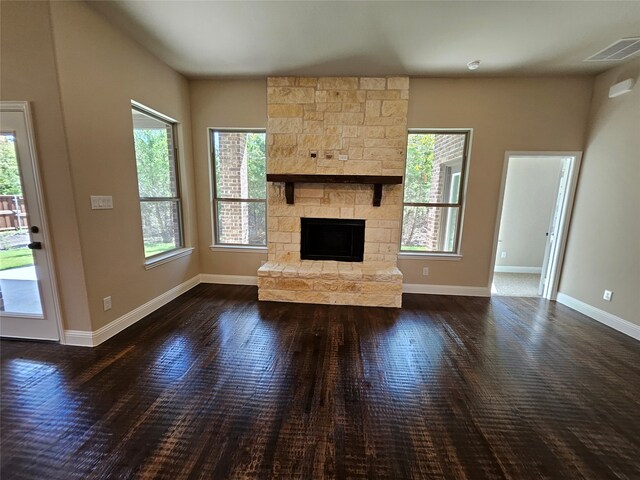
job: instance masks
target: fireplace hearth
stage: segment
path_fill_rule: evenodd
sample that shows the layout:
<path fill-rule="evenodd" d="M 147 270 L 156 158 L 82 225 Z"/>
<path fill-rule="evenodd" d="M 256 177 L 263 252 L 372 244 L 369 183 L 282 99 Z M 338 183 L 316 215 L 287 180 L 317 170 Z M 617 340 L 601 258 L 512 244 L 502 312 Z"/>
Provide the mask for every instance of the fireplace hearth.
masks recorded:
<path fill-rule="evenodd" d="M 333 260 L 347 262 L 362 262 L 364 254 L 365 228 L 365 220 L 354 219 L 301 218 L 301 260 Z"/>

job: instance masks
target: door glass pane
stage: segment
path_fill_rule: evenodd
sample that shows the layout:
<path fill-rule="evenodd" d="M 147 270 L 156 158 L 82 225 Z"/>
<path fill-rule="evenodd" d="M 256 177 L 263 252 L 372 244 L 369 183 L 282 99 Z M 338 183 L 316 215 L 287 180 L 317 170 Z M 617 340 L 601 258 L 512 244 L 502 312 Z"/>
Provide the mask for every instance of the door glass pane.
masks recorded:
<path fill-rule="evenodd" d="M 148 257 L 181 247 L 180 214 L 179 201 L 169 200 L 167 201 L 141 201 L 141 207 L 143 230 L 145 257 Z"/>
<path fill-rule="evenodd" d="M 0 133 L 0 311 L 21 314 L 42 315 L 42 307 L 38 287 L 33 252 L 26 247 L 31 242 L 28 227 L 28 216 L 23 194 L 20 172 L 16 154 L 15 137 L 12 133 Z"/>
<path fill-rule="evenodd" d="M 449 194 L 448 203 L 457 203 L 459 198 L 460 180 L 460 173 L 458 172 L 451 175 Z"/>

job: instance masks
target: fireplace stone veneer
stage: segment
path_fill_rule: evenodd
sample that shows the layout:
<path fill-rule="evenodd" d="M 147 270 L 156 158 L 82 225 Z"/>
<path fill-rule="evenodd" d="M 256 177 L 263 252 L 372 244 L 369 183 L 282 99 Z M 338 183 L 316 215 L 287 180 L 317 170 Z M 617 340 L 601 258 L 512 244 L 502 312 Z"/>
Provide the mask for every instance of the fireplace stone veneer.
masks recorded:
<path fill-rule="evenodd" d="M 267 182 L 268 262 L 258 270 L 259 299 L 274 301 L 397 307 L 401 307 L 402 275 L 397 266 L 402 214 L 402 185 L 385 185 L 380 206 L 372 206 L 372 185 L 325 183 L 298 183 L 294 189 L 294 204 L 287 204 L 284 182 Z M 269 77 L 267 83 L 268 118 L 267 133 L 267 174 L 400 176 L 404 174 L 407 135 L 408 77 L 369 78 L 345 77 Z M 343 262 L 301 259 L 301 218 L 361 219 L 365 221 L 363 262 Z"/>

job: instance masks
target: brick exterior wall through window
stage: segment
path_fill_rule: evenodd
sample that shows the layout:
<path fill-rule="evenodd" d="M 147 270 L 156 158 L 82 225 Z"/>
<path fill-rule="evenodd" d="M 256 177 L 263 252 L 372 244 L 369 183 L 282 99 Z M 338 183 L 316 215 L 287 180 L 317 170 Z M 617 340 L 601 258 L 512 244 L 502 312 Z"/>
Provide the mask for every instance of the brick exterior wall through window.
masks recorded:
<path fill-rule="evenodd" d="M 455 134 L 443 133 L 434 135 L 435 139 L 434 146 L 434 157 L 431 174 L 431 188 L 426 203 L 449 203 L 446 181 L 450 178 L 446 171 L 449 166 L 462 163 L 464 154 L 465 142 L 465 134 Z M 448 209 L 437 207 L 419 207 L 414 209 L 408 214 L 416 216 L 415 221 L 417 226 L 410 232 L 407 230 L 403 231 L 403 245 L 417 245 L 426 247 L 427 251 L 440 251 L 444 249 L 443 241 L 445 236 L 443 230 L 446 226 L 447 213 Z"/>
<path fill-rule="evenodd" d="M 464 135 L 436 134 L 435 139 L 434 154 L 433 177 L 432 187 L 429 202 L 435 202 L 445 203 L 449 202 L 449 198 L 443 198 L 446 192 L 445 183 L 448 177 L 445 170 L 446 166 L 463 160 L 464 146 L 465 139 Z M 427 213 L 425 243 L 428 249 L 432 251 L 438 251 L 443 249 L 442 241 L 444 237 L 442 230 L 444 221 L 446 218 L 447 209 L 441 208 L 429 208 Z"/>
<path fill-rule="evenodd" d="M 216 172 L 217 188 L 217 198 L 248 198 L 246 140 L 246 133 L 232 132 L 218 132 L 218 147 L 216 153 L 217 168 Z M 217 206 L 218 224 L 218 242 L 230 244 L 248 244 L 248 214 L 249 204 L 241 202 L 218 202 Z"/>

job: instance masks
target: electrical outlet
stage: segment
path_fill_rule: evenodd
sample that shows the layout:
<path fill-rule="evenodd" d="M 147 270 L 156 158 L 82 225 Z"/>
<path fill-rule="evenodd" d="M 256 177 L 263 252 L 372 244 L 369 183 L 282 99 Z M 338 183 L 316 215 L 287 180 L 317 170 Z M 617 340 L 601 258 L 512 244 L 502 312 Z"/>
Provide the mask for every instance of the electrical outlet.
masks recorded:
<path fill-rule="evenodd" d="M 316 159 L 318 156 L 318 152 L 314 150 L 310 151 L 310 156 L 312 159 Z"/>
<path fill-rule="evenodd" d="M 501 254 L 501 259 L 506 259 L 507 257 L 507 253 L 506 251 L 502 251 Z"/>
<path fill-rule="evenodd" d="M 612 297 L 612 291 L 606 290 L 605 290 L 603 295 L 603 299 L 610 302 Z"/>
<path fill-rule="evenodd" d="M 348 155 L 346 155 L 340 154 L 339 156 L 339 160 L 342 161 L 347 161 L 348 159 Z"/>
<path fill-rule="evenodd" d="M 111 296 L 108 296 L 103 298 L 103 305 L 104 311 L 110 310 L 112 307 L 112 303 Z"/>
<path fill-rule="evenodd" d="M 423 267 L 422 271 L 422 275 L 424 276 L 428 276 L 429 274 L 429 268 L 427 267 Z"/>

